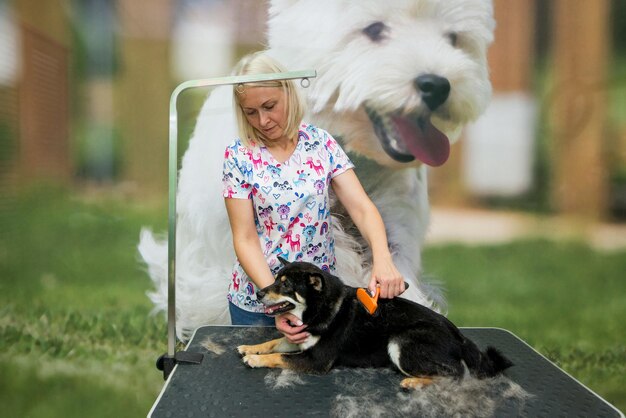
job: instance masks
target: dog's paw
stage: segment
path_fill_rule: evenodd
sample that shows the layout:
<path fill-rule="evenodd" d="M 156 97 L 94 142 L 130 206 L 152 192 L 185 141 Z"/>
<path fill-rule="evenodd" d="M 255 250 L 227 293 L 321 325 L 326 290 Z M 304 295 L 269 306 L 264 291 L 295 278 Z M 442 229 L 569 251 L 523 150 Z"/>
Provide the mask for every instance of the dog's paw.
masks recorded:
<path fill-rule="evenodd" d="M 242 356 L 243 356 L 250 354 L 258 354 L 258 350 L 256 350 L 256 346 L 246 345 L 241 345 L 237 347 L 237 349 L 238 353 Z"/>
<path fill-rule="evenodd" d="M 406 378 L 402 380 L 400 384 L 401 388 L 408 391 L 409 390 L 419 389 L 424 387 L 433 383 L 433 379 L 428 377 L 412 377 L 410 378 Z"/>
<path fill-rule="evenodd" d="M 271 353 L 269 354 L 247 354 L 243 356 L 242 360 L 245 365 L 252 368 L 292 368 L 292 365 L 287 362 L 284 354 L 278 353 Z"/>
<path fill-rule="evenodd" d="M 261 360 L 261 356 L 256 354 L 245 354 L 242 359 L 244 364 L 249 367 L 254 368 L 264 367 L 264 365 L 262 361 Z"/>

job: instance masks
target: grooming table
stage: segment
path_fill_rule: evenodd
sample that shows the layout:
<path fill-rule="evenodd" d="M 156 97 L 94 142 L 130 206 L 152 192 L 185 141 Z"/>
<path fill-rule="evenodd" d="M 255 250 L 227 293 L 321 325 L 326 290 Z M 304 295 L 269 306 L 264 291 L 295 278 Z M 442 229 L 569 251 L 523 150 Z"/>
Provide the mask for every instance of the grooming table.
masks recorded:
<path fill-rule="evenodd" d="M 223 326 L 207 326 L 197 329 L 187 346 L 186 351 L 204 353 L 202 364 L 177 364 L 169 376 L 159 396 L 149 413 L 150 417 L 232 417 L 363 416 L 439 416 L 449 411 L 442 393 L 432 392 L 456 390 L 458 382 L 449 382 L 447 387 L 442 389 L 432 385 L 414 392 L 401 390 L 399 383 L 404 376 L 392 369 L 335 369 L 324 375 L 308 375 L 274 369 L 251 369 L 244 365 L 235 349 L 237 345 L 258 343 L 280 336 L 274 328 Z M 504 372 L 504 376 L 486 380 L 482 389 L 468 386 L 465 395 L 479 405 L 473 405 L 488 415 L 507 417 L 519 416 L 540 417 L 625 417 L 622 413 L 548 360 L 512 333 L 502 329 L 490 328 L 461 328 L 463 333 L 477 343 L 481 349 L 492 344 L 516 364 Z M 450 400 L 462 396 L 455 392 L 450 394 Z"/>

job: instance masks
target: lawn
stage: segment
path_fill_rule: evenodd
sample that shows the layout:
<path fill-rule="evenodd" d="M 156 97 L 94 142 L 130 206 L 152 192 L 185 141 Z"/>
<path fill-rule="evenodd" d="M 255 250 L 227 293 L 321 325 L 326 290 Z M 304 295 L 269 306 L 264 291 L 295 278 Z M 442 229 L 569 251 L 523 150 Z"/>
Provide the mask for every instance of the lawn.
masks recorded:
<path fill-rule="evenodd" d="M 138 262 L 136 247 L 140 227 L 147 224 L 163 231 L 166 222 L 164 208 L 153 208 L 114 199 L 100 199 L 88 202 L 57 190 L 40 191 L 0 202 L 0 393 L 1 417 L 123 417 L 146 416 L 163 383 L 162 376 L 154 367 L 155 358 L 166 350 L 166 327 L 162 316 L 150 316 L 151 305 L 144 293 L 149 289 L 149 280 Z M 450 245 L 427 248 L 423 257 L 427 274 L 445 284 L 451 319 L 461 326 L 486 326 L 506 328 L 523 339 L 621 410 L 626 410 L 626 327 L 622 324 L 626 314 L 626 252 L 600 253 L 579 242 L 559 242 L 532 240 L 496 246 L 470 246 Z"/>

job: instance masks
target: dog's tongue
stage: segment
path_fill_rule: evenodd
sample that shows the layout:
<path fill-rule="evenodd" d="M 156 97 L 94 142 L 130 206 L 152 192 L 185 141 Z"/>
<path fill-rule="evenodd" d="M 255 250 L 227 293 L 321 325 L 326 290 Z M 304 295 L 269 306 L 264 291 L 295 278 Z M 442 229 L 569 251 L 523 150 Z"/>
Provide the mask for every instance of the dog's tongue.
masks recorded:
<path fill-rule="evenodd" d="M 450 151 L 450 143 L 446 135 L 441 132 L 430 122 L 430 118 L 418 121 L 398 116 L 394 116 L 392 119 L 396 132 L 401 138 L 404 143 L 413 156 L 420 161 L 430 166 L 437 167 L 445 163 L 449 157 Z"/>

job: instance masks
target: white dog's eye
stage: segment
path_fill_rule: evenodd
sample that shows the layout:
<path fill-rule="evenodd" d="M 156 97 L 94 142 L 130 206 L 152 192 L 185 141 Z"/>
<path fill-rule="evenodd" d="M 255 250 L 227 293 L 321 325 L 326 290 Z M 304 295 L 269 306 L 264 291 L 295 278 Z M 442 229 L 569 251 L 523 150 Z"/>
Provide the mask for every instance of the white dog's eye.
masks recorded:
<path fill-rule="evenodd" d="M 455 32 L 450 32 L 446 33 L 446 37 L 447 37 L 450 43 L 453 47 L 456 47 L 458 42 L 458 34 Z"/>
<path fill-rule="evenodd" d="M 372 41 L 377 42 L 383 39 L 385 34 L 384 32 L 388 29 L 384 22 L 378 21 L 369 25 L 363 29 L 363 33 L 367 35 Z"/>

